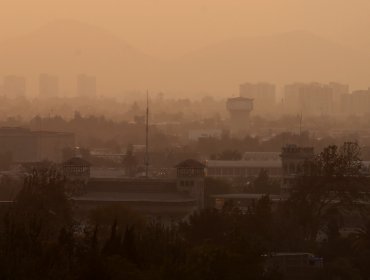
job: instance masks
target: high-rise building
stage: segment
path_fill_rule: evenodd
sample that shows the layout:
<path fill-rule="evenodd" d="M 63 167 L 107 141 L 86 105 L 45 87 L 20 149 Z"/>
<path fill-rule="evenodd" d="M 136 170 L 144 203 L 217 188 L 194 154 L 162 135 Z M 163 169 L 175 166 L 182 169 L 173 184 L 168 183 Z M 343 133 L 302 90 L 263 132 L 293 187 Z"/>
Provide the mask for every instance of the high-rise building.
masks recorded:
<path fill-rule="evenodd" d="M 336 114 L 343 114 L 347 112 L 345 111 L 348 111 L 347 105 L 349 104 L 343 103 L 344 99 L 349 96 L 349 85 L 337 83 L 336 82 L 332 82 L 328 84 L 330 85 L 328 86 L 332 88 L 333 106 L 333 113 Z"/>
<path fill-rule="evenodd" d="M 41 74 L 39 78 L 39 96 L 45 98 L 55 97 L 59 95 L 59 82 L 58 77 L 46 74 Z"/>
<path fill-rule="evenodd" d="M 78 96 L 85 97 L 95 97 L 97 92 L 96 89 L 96 77 L 83 74 L 80 74 L 77 79 L 77 92 Z"/>
<path fill-rule="evenodd" d="M 346 106 L 350 109 L 348 110 L 350 114 L 361 115 L 368 114 L 370 111 L 370 88 L 367 90 L 357 90 L 353 92 L 349 95 L 349 99 L 345 100 L 347 101 Z"/>
<path fill-rule="evenodd" d="M 275 109 L 276 101 L 276 86 L 272 84 L 266 83 L 258 83 L 254 84 L 250 83 L 243 83 L 239 87 L 240 96 L 245 98 L 254 99 L 254 107 L 256 112 L 259 113 L 264 112 L 262 113 L 271 112 Z"/>
<path fill-rule="evenodd" d="M 306 84 L 302 83 L 293 83 L 295 84 L 286 85 L 284 95 L 285 95 L 284 99 L 285 108 L 286 112 L 297 113 L 302 113 L 308 115 L 316 115 L 329 114 L 333 113 L 333 88 L 329 85 L 317 83 L 310 83 Z"/>
<path fill-rule="evenodd" d="M 13 75 L 9 75 L 5 77 L 4 78 L 3 86 L 2 90 L 4 95 L 10 98 L 24 97 L 26 94 L 26 81 L 25 77 Z"/>

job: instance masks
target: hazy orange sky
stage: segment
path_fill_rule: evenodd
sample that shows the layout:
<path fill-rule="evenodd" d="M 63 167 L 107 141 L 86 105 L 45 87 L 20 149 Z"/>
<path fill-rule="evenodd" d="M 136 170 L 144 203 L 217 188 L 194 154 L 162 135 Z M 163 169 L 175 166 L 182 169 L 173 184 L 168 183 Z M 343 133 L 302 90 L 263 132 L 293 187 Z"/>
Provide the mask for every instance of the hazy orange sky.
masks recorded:
<path fill-rule="evenodd" d="M 181 0 L 27 0 L 0 0 L 0 39 L 5 40 L 12 36 L 17 36 L 31 31 L 48 22 L 58 19 L 74 19 L 103 27 L 140 49 L 149 54 L 164 57 L 179 55 L 208 44 L 233 37 L 261 35 L 300 29 L 304 29 L 359 49 L 364 50 L 370 49 L 370 0 Z"/>

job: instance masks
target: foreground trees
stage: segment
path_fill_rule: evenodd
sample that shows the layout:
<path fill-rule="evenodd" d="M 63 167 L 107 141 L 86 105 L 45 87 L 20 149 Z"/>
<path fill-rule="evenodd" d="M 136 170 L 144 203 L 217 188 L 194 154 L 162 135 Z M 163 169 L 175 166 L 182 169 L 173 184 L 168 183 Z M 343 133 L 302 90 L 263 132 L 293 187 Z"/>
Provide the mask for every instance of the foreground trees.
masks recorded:
<path fill-rule="evenodd" d="M 338 231 L 350 212 L 364 213 L 367 196 L 367 179 L 362 174 L 358 146 L 354 144 L 347 144 L 341 148 L 328 147 L 311 162 L 307 162 L 303 173 L 298 177 L 290 199 L 276 205 L 266 195 L 244 210 L 229 202 L 222 210 L 206 209 L 193 214 L 181 223 L 166 227 L 156 222 L 145 223 L 142 218 L 128 209 L 113 206 L 92 211 L 89 221 L 81 224 L 73 220 L 72 210 L 65 194 L 63 178 L 52 170 L 43 170 L 33 173 L 26 181 L 14 204 L 7 209 L 2 209 L 0 224 L 0 279 L 159 279 L 201 280 L 236 279 L 284 279 L 278 270 L 266 271 L 264 256 L 274 252 L 291 251 L 311 252 L 324 258 L 324 267 L 316 279 L 369 279 L 370 272 L 368 262 L 370 255 L 370 225 L 365 214 L 363 230 L 348 236 L 341 236 Z M 327 236 L 324 241 L 317 242 L 316 237 L 323 230 Z M 219 192 L 228 187 L 224 184 L 219 184 Z M 263 183 L 267 176 L 262 176 L 259 180 Z"/>
<path fill-rule="evenodd" d="M 288 201 L 285 206 L 294 212 L 303 234 L 302 238 L 307 240 L 314 241 L 316 240 L 319 230 L 323 230 L 329 235 L 335 234 L 334 231 L 342 226 L 345 219 L 360 213 L 366 204 L 370 190 L 368 186 L 369 180 L 364 175 L 362 171 L 362 164 L 360 158 L 360 147 L 355 143 L 345 143 L 342 147 L 333 146 L 329 146 L 313 159 L 304 164 L 302 174 L 297 178 Z"/>

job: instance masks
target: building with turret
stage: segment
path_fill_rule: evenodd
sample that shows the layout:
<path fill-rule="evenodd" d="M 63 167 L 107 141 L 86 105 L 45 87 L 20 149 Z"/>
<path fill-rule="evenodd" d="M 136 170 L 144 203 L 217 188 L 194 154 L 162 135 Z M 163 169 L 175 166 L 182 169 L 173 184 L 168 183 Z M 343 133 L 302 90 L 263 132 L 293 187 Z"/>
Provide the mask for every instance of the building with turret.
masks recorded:
<path fill-rule="evenodd" d="M 306 162 L 314 157 L 314 147 L 300 147 L 294 144 L 291 144 L 283 146 L 281 156 L 283 169 L 282 180 L 282 193 L 287 194 L 292 186 L 293 182 L 297 175 L 301 174 L 304 170 L 304 166 L 305 162 Z"/>
<path fill-rule="evenodd" d="M 204 208 L 205 200 L 204 184 L 205 166 L 198 161 L 189 159 L 176 165 L 176 177 L 163 179 L 155 178 L 90 178 L 84 189 L 80 194 L 73 197 L 74 204 L 80 217 L 84 218 L 88 215 L 89 211 L 97 207 L 103 207 L 113 205 L 126 206 L 145 217 L 159 219 L 164 222 L 169 222 L 182 219 L 197 210 Z"/>

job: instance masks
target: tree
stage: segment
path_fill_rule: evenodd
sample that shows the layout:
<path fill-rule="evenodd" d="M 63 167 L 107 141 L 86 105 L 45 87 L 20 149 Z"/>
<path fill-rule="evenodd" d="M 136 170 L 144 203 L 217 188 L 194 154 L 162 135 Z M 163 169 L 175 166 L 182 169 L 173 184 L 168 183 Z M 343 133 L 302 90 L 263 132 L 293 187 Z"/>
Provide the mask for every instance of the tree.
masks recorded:
<path fill-rule="evenodd" d="M 230 193 L 231 189 L 231 184 L 225 180 L 221 179 L 218 179 L 210 177 L 205 177 L 205 198 L 206 196 L 208 206 L 213 207 L 213 203 L 211 197 L 212 195 L 221 194 L 225 194 Z"/>
<path fill-rule="evenodd" d="M 2 279 L 40 279 L 41 275 L 49 279 L 57 279 L 62 276 L 66 269 L 63 262 L 69 258 L 61 257 L 62 250 L 53 250 L 55 243 L 63 228 L 68 228 L 72 227 L 71 209 L 64 192 L 64 179 L 53 169 L 45 170 L 41 169 L 33 172 L 30 176 L 26 178 L 24 186 L 17 196 L 13 204 L 3 218 L 3 222 L 0 226 L 0 262 L 2 266 L 0 275 Z M 55 274 L 51 278 L 52 271 L 57 265 L 61 268 L 59 276 Z M 64 242 L 67 238 L 63 238 L 59 241 Z M 64 233 L 64 237 L 68 235 Z"/>
<path fill-rule="evenodd" d="M 48 227 L 43 228 L 48 234 L 59 233 L 59 230 L 72 222 L 72 215 L 70 202 L 65 193 L 65 181 L 62 175 L 58 173 L 55 169 L 51 168 L 49 169 L 42 169 L 34 170 L 33 173 L 26 178 L 24 186 L 15 199 L 15 203 L 14 214 L 18 217 L 25 218 L 25 222 L 30 223 L 34 221 Z"/>
<path fill-rule="evenodd" d="M 101 234 L 106 234 L 108 230 L 114 222 L 116 225 L 116 227 L 122 230 L 128 227 L 136 226 L 137 228 L 141 228 L 144 224 L 144 218 L 134 211 L 127 207 L 122 205 L 117 204 L 113 205 L 98 207 L 90 211 L 89 216 L 89 222 L 94 225 L 98 226 Z"/>
<path fill-rule="evenodd" d="M 324 149 L 318 156 L 304 164 L 303 174 L 296 179 L 288 202 L 295 210 L 295 215 L 299 215 L 300 225 L 306 238 L 312 241 L 316 239 L 318 231 L 328 227 L 328 214 L 333 212 L 334 208 L 339 215 L 344 215 L 346 211 L 353 211 L 360 208 L 363 201 L 367 199 L 365 187 L 367 180 L 363 175 L 361 171 L 360 149 L 357 143 L 345 143 L 342 147 L 330 146 Z"/>
<path fill-rule="evenodd" d="M 265 169 L 261 169 L 257 177 L 253 182 L 253 192 L 257 193 L 272 194 L 276 194 L 280 193 L 280 185 L 278 181 L 275 181 L 270 178 L 267 170 Z"/>

